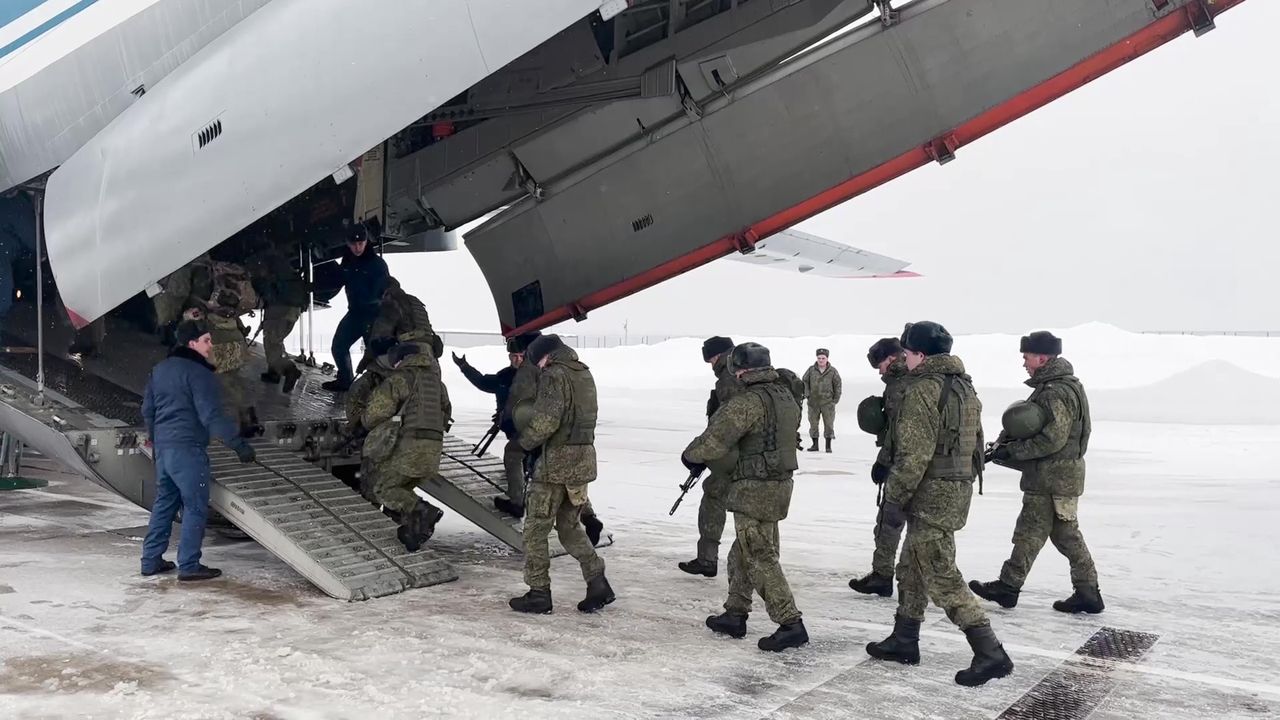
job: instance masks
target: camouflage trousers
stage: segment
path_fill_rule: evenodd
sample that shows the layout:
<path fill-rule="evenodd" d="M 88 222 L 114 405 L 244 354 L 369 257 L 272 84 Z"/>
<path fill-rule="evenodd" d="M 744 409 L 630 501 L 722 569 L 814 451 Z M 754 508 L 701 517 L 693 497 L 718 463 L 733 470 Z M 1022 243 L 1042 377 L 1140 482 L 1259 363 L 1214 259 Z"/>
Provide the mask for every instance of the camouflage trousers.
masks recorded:
<path fill-rule="evenodd" d="M 508 439 L 503 450 L 503 460 L 507 486 L 507 497 L 517 505 L 525 505 L 525 479 L 523 465 L 525 453 L 516 438 Z"/>
<path fill-rule="evenodd" d="M 810 438 L 816 440 L 819 436 L 819 419 L 825 428 L 824 438 L 829 439 L 835 439 L 834 429 L 836 410 L 836 406 L 833 402 L 819 405 L 809 402 L 808 406 L 809 434 Z"/>
<path fill-rule="evenodd" d="M 1077 514 L 1078 498 L 1072 498 L 1025 493 L 1022 508 L 1016 523 L 1012 541 L 1014 546 L 1010 559 L 1003 564 L 999 579 L 1014 588 L 1021 588 L 1046 540 L 1050 540 L 1069 563 L 1073 587 L 1097 587 L 1098 581 L 1095 566 L 1078 524 Z"/>
<path fill-rule="evenodd" d="M 901 537 L 903 532 L 903 527 L 894 528 L 884 524 L 878 510 L 874 532 L 875 547 L 873 555 L 872 571 L 879 576 L 893 579 L 895 571 L 895 564 Z"/>
<path fill-rule="evenodd" d="M 530 483 L 523 529 L 525 561 L 524 580 L 531 589 L 550 589 L 550 567 L 549 534 L 554 526 L 561 544 L 580 564 L 583 578 L 588 581 L 603 574 L 605 570 L 605 563 L 595 551 L 580 522 L 582 504 L 574 504 L 575 499 L 586 503 L 586 486 L 576 486 L 572 489 L 562 484 L 535 482 Z"/>
<path fill-rule="evenodd" d="M 930 600 L 943 609 L 950 620 L 963 630 L 989 625 L 989 621 L 966 584 L 955 563 L 954 533 L 912 518 L 907 523 L 906 536 L 897 570 L 899 598 L 898 614 L 908 619 L 923 620 Z"/>
<path fill-rule="evenodd" d="M 417 438 L 406 449 L 403 444 L 397 446 L 392 455 L 383 462 L 373 464 L 372 471 L 373 492 L 377 502 L 390 510 L 406 515 L 414 509 L 420 499 L 414 490 L 424 479 L 438 474 L 443 443 L 439 440 Z"/>
<path fill-rule="evenodd" d="M 698 522 L 699 538 L 697 546 L 697 560 L 714 565 L 718 564 L 719 548 L 727 517 L 727 478 L 713 473 L 703 484 L 703 492 L 698 512 Z"/>
<path fill-rule="evenodd" d="M 803 616 L 796 606 L 792 592 L 781 568 L 779 560 L 780 546 L 778 523 L 758 520 L 742 513 L 734 512 L 736 538 L 728 554 L 728 597 L 723 607 L 729 613 L 746 615 L 751 611 L 753 591 L 760 595 L 772 620 L 779 625 L 793 623 Z"/>
<path fill-rule="evenodd" d="M 302 312 L 301 308 L 285 306 L 273 306 L 263 310 L 262 329 L 264 354 L 268 367 L 277 373 L 282 374 L 291 370 L 294 366 L 285 349 L 284 342 L 295 326 Z"/>

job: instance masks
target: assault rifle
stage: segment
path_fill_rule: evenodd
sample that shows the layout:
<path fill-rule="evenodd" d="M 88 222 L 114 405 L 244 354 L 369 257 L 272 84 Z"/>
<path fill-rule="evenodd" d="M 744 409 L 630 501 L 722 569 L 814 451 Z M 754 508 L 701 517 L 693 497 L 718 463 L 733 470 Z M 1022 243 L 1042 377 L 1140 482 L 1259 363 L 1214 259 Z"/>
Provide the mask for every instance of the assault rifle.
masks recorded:
<path fill-rule="evenodd" d="M 702 472 L 691 472 L 690 476 L 680 485 L 681 493 L 669 511 L 669 516 L 673 516 L 686 495 L 690 491 L 700 478 Z"/>
<path fill-rule="evenodd" d="M 472 454 L 478 457 L 484 455 L 496 437 L 500 429 L 499 423 L 495 420 L 491 427 L 477 444 L 472 448 Z"/>

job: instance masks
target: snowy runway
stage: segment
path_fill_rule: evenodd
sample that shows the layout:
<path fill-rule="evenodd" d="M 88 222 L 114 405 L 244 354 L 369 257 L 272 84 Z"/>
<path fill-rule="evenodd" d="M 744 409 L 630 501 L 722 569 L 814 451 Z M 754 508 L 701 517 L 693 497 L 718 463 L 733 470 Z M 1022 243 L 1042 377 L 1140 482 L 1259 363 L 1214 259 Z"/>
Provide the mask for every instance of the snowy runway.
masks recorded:
<path fill-rule="evenodd" d="M 1097 563 L 1107 610 L 1102 615 L 1067 617 L 1049 607 L 1071 592 L 1065 560 L 1046 545 L 1014 610 L 985 605 L 1016 666 L 1013 676 L 974 690 L 955 686 L 951 676 L 971 658 L 963 637 L 936 608 L 929 608 L 917 668 L 870 662 L 862 646 L 889 633 L 896 600 L 859 596 L 845 583 L 870 567 L 875 489 L 866 476 L 875 449 L 846 409 L 835 455 L 803 453 L 791 517 L 782 524 L 782 561 L 814 642 L 778 656 L 759 652 L 753 640 L 774 630 L 758 603 L 743 642 L 714 636 L 701 624 L 724 600 L 725 574 L 711 580 L 686 576 L 674 564 L 694 555 L 697 488 L 673 518 L 667 515 L 683 473 L 677 454 L 699 428 L 706 390 L 694 391 L 701 375 L 673 390 L 636 386 L 617 365 L 601 370 L 601 480 L 591 487 L 592 498 L 616 544 L 601 551 L 619 600 L 600 613 L 584 617 L 572 607 L 584 590 L 576 565 L 567 557 L 553 561 L 554 615 L 521 617 L 506 609 L 505 599 L 522 591 L 519 557 L 450 512 L 432 542 L 460 572 L 458 582 L 361 603 L 333 602 L 255 544 L 209 538 L 205 560 L 226 570 L 226 579 L 191 586 L 136 575 L 140 531 L 147 514 L 71 476 L 57 477 L 47 490 L 0 493 L 0 718 L 284 718 L 428 717 L 951 718 L 997 717 L 1069 660 L 1075 675 L 1111 684 L 1092 718 L 1280 717 L 1280 574 L 1274 552 L 1280 540 L 1280 437 L 1275 426 L 1188 425 L 1116 422 L 1097 412 L 1080 523 Z M 1006 557 L 1020 500 L 1015 473 L 992 468 L 965 530 L 957 535 L 958 564 L 967 579 L 991 580 Z M 1098 666 L 1072 656 L 1103 626 L 1160 636 L 1140 662 Z M 487 428 L 488 398 L 467 390 L 457 376 L 446 376 L 461 418 L 455 432 L 474 439 Z M 997 427 L 1001 402 L 987 399 L 987 428 Z"/>

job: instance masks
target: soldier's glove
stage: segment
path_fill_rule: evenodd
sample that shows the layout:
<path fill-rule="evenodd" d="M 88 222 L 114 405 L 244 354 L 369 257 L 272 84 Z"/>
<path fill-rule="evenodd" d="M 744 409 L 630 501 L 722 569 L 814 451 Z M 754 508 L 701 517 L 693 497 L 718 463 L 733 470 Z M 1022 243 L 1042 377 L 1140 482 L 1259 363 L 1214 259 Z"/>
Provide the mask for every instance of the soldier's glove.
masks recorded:
<path fill-rule="evenodd" d="M 879 485 L 883 484 L 888 479 L 890 467 L 880 462 L 875 462 L 872 467 L 870 474 L 872 480 L 874 484 Z"/>
<path fill-rule="evenodd" d="M 997 445 L 986 451 L 984 455 L 984 464 L 994 462 L 1006 461 L 1010 460 L 1010 452 L 1006 446 L 1002 445 Z"/>
<path fill-rule="evenodd" d="M 451 353 L 453 361 L 460 367 L 461 367 L 467 364 L 467 362 L 464 355 L 460 357 L 455 353 Z"/>
<path fill-rule="evenodd" d="M 705 472 L 707 468 L 706 464 L 694 462 L 688 459 L 682 454 L 681 459 L 682 464 L 689 470 L 692 476 L 700 476 Z"/>
<path fill-rule="evenodd" d="M 881 508 L 881 521 L 884 526 L 893 529 L 898 529 L 904 526 L 907 520 L 907 514 L 899 503 L 885 502 Z"/>
<path fill-rule="evenodd" d="M 245 442 L 240 442 L 234 449 L 238 458 L 241 463 L 245 464 L 253 462 L 256 458 L 256 452 L 252 446 Z"/>

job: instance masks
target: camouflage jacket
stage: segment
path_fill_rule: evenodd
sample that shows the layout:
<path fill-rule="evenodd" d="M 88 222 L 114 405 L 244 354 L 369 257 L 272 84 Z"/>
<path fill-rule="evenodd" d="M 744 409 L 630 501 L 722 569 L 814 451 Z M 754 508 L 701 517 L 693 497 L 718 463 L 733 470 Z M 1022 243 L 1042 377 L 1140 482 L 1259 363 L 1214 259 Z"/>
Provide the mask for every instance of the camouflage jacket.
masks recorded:
<path fill-rule="evenodd" d="M 893 425 L 901 408 L 906 390 L 908 371 L 904 359 L 900 357 L 892 362 L 882 379 L 886 386 L 883 398 L 883 404 L 886 420 L 885 429 L 877 437 L 876 445 L 880 447 L 876 462 L 888 466 L 892 464 L 893 456 Z"/>
<path fill-rule="evenodd" d="M 384 355 L 371 365 L 360 375 L 354 381 L 346 393 L 344 399 L 344 408 L 348 424 L 348 433 L 355 434 L 364 431 L 363 420 L 363 415 L 369 399 L 376 387 L 387 377 L 391 374 L 392 370 L 387 363 L 387 359 Z"/>
<path fill-rule="evenodd" d="M 431 350 L 429 341 L 435 334 L 424 304 L 419 299 L 400 288 L 398 283 L 392 282 L 384 293 L 379 309 L 379 314 L 372 326 L 369 334 L 369 338 L 392 337 L 404 342 L 409 341 L 421 343 L 425 352 Z"/>
<path fill-rule="evenodd" d="M 298 269 L 294 268 L 292 264 L 281 248 L 274 244 L 247 258 L 245 266 L 250 275 L 253 284 L 265 307 L 288 307 L 305 308 L 309 300 L 310 289 L 306 280 Z"/>
<path fill-rule="evenodd" d="M 424 466 L 423 458 L 430 454 L 439 455 L 443 440 L 443 429 L 448 426 L 451 415 L 451 406 L 446 389 L 440 378 L 440 366 L 429 353 L 418 353 L 407 358 L 372 390 L 360 421 L 370 432 L 366 445 L 366 453 L 375 441 L 375 434 L 389 424 L 403 424 L 395 434 L 393 451 L 390 457 L 379 463 L 395 472 L 410 477 L 418 476 Z M 419 399 L 418 393 L 425 395 L 435 391 L 439 399 L 428 398 L 426 406 L 439 413 L 437 417 L 421 417 L 417 423 L 407 416 L 415 409 L 410 405 Z"/>
<path fill-rule="evenodd" d="M 516 404 L 525 400 L 534 400 L 537 395 L 540 370 L 534 363 L 524 362 L 516 371 L 512 380 L 506 402 L 500 413 L 499 422 L 504 427 L 509 427 L 515 431 L 512 414 Z"/>
<path fill-rule="evenodd" d="M 805 395 L 810 405 L 819 406 L 839 404 L 842 393 L 842 381 L 839 373 L 833 365 L 829 364 L 826 372 L 820 372 L 816 363 L 809 367 L 802 378 L 805 386 Z"/>
<path fill-rule="evenodd" d="M 794 436 L 800 422 L 800 412 L 787 389 L 777 382 L 779 376 L 772 368 L 748 371 L 740 378 L 745 388 L 722 405 L 710 419 L 706 430 L 691 442 L 684 452 L 684 457 L 691 462 L 708 464 L 733 462 L 742 447 L 759 443 L 767 429 L 768 409 L 764 404 L 772 400 L 779 454 L 786 458 L 774 477 L 763 479 L 738 479 L 739 472 L 735 469 L 726 500 L 727 508 L 765 522 L 777 522 L 787 517 L 793 487 L 794 455 Z M 761 392 L 751 388 L 770 384 Z"/>
<path fill-rule="evenodd" d="M 1065 358 L 1054 358 L 1025 382 L 1034 389 L 1029 399 L 1045 410 L 1046 424 L 1039 434 L 1025 440 L 1007 441 L 1003 436 L 999 439 L 1008 453 L 1012 465 L 1022 470 L 1020 489 L 1026 493 L 1078 498 L 1083 493 L 1085 477 L 1085 454 L 1091 428 L 1087 395 L 1075 374 L 1072 366 Z"/>
<path fill-rule="evenodd" d="M 531 418 L 526 429 L 518 437 L 519 444 L 527 451 L 543 446 L 542 456 L 537 461 L 534 479 L 540 482 L 568 485 L 583 485 L 597 478 L 597 460 L 594 441 L 597 411 L 596 387 L 589 369 L 570 348 L 562 347 L 551 352 L 547 365 L 538 373 L 535 400 Z"/>
<path fill-rule="evenodd" d="M 728 366 L 727 353 L 723 353 L 713 364 L 712 368 L 716 378 L 716 382 L 708 400 L 706 412 L 707 418 L 711 417 L 722 404 L 742 390 L 743 386 Z"/>
<path fill-rule="evenodd" d="M 972 493 L 972 479 L 947 479 L 930 476 L 943 442 L 944 426 L 942 392 L 948 377 L 955 378 L 945 412 L 967 419 L 969 425 L 977 427 L 974 436 L 960 438 L 966 452 L 981 448 L 981 428 L 977 421 L 981 412 L 981 404 L 972 390 L 961 359 L 951 355 L 936 355 L 928 357 L 908 375 L 902 404 L 893 427 L 893 459 L 886 482 L 886 501 L 902 505 L 912 517 L 945 530 L 958 531 L 966 524 Z M 973 467 L 973 478 L 978 470 Z"/>

